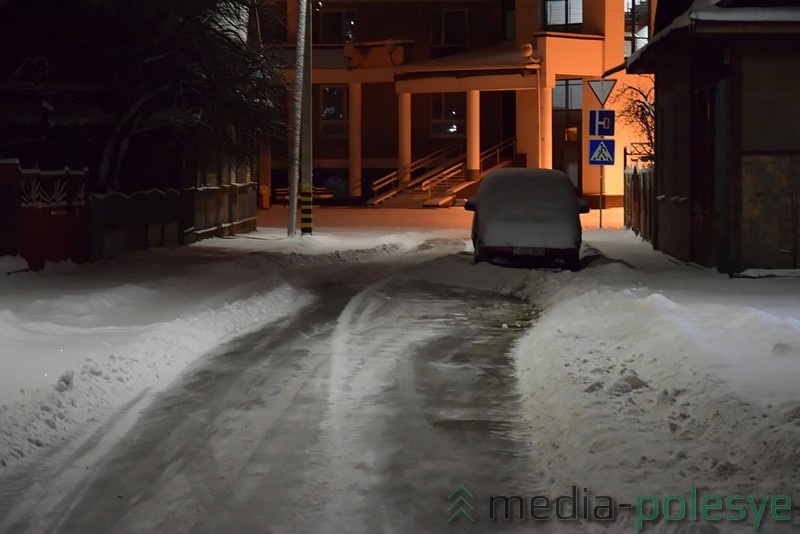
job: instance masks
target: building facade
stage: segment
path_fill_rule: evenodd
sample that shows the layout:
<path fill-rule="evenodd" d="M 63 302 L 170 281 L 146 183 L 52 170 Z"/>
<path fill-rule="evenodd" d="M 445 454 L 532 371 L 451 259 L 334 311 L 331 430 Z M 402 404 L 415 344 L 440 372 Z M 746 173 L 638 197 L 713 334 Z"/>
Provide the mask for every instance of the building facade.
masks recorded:
<path fill-rule="evenodd" d="M 655 73 L 657 95 L 656 229 L 654 246 L 675 257 L 735 273 L 752 268 L 800 268 L 800 131 L 797 127 L 800 105 L 794 95 L 800 76 L 800 57 L 795 46 L 800 32 L 800 8 L 788 1 L 720 0 L 682 0 L 678 2 L 660 2 L 656 9 L 654 41 L 629 59 L 628 72 Z"/>
<path fill-rule="evenodd" d="M 396 0 L 392 1 L 326 0 L 321 4 L 312 1 L 313 69 L 313 151 L 314 185 L 326 187 L 339 195 L 364 202 L 374 197 L 373 185 L 388 173 L 399 172 L 397 184 L 410 180 L 415 161 L 457 144 L 464 153 L 465 180 L 477 179 L 487 169 L 492 147 L 514 144 L 516 154 L 511 165 L 564 169 L 588 200 L 597 205 L 601 187 L 599 166 L 589 164 L 589 110 L 601 107 L 587 83 L 624 63 L 627 54 L 646 41 L 650 16 L 648 2 L 640 0 Z M 638 139 L 617 124 L 616 163 L 605 168 L 604 205 L 621 205 L 623 190 L 623 146 Z M 287 186 L 288 147 L 278 142 L 267 157 L 262 158 L 262 176 L 273 176 L 272 190 Z M 286 43 L 290 46 L 296 39 L 298 1 L 274 2 L 287 13 Z M 619 71 L 611 76 L 625 83 L 639 84 L 639 78 Z"/>

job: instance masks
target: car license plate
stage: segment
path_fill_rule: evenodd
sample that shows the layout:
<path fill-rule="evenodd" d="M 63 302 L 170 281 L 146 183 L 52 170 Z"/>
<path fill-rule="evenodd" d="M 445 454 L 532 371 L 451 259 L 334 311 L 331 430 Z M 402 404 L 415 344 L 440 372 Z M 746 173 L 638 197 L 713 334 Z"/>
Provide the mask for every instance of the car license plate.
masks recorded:
<path fill-rule="evenodd" d="M 526 256 L 545 256 L 545 248 L 517 247 L 512 250 L 513 255 Z"/>

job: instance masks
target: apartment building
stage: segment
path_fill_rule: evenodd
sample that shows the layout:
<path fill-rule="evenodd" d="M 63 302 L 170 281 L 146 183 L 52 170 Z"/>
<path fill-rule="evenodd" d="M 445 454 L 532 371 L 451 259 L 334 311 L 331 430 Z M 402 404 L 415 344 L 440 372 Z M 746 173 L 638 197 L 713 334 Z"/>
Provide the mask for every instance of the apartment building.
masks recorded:
<path fill-rule="evenodd" d="M 416 179 L 431 160 L 448 164 L 461 158 L 461 180 L 472 181 L 497 164 L 561 169 L 568 173 L 584 196 L 596 205 L 601 192 L 600 167 L 589 163 L 588 111 L 601 106 L 587 82 L 611 71 L 625 83 L 639 83 L 639 77 L 626 74 L 620 67 L 631 52 L 646 43 L 650 16 L 648 0 L 326 0 L 309 2 L 313 44 L 312 104 L 314 185 L 329 188 L 342 198 L 369 203 L 384 193 Z M 621 205 L 623 190 L 623 146 L 638 139 L 617 124 L 615 165 L 605 166 L 604 205 Z M 262 176 L 272 176 L 272 189 L 286 187 L 289 150 L 285 141 L 276 143 L 268 157 L 262 159 Z M 296 41 L 298 0 L 272 3 L 287 12 L 286 42 L 289 46 Z"/>

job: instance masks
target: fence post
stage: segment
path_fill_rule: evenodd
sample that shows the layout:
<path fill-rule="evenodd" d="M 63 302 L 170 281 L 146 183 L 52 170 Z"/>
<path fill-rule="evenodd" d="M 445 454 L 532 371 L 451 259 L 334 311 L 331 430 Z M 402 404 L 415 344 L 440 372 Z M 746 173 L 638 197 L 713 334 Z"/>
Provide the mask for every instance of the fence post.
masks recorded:
<path fill-rule="evenodd" d="M 19 160 L 14 159 L 0 160 L 0 231 L 0 255 L 18 255 L 20 244 L 20 229 L 21 192 Z"/>

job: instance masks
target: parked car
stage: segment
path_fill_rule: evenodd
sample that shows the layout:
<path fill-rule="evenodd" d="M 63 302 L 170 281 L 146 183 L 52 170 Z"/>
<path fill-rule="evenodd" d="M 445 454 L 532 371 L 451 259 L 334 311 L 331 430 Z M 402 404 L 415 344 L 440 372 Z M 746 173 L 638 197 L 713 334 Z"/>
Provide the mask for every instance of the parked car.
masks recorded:
<path fill-rule="evenodd" d="M 568 175 L 558 170 L 538 169 L 504 168 L 491 172 L 482 180 L 477 195 L 466 202 L 465 209 L 474 212 L 472 234 L 475 262 L 488 261 L 512 262 L 545 267 L 559 267 L 572 270 L 578 270 L 582 233 L 579 214 L 589 212 L 589 206 L 579 196 Z"/>

